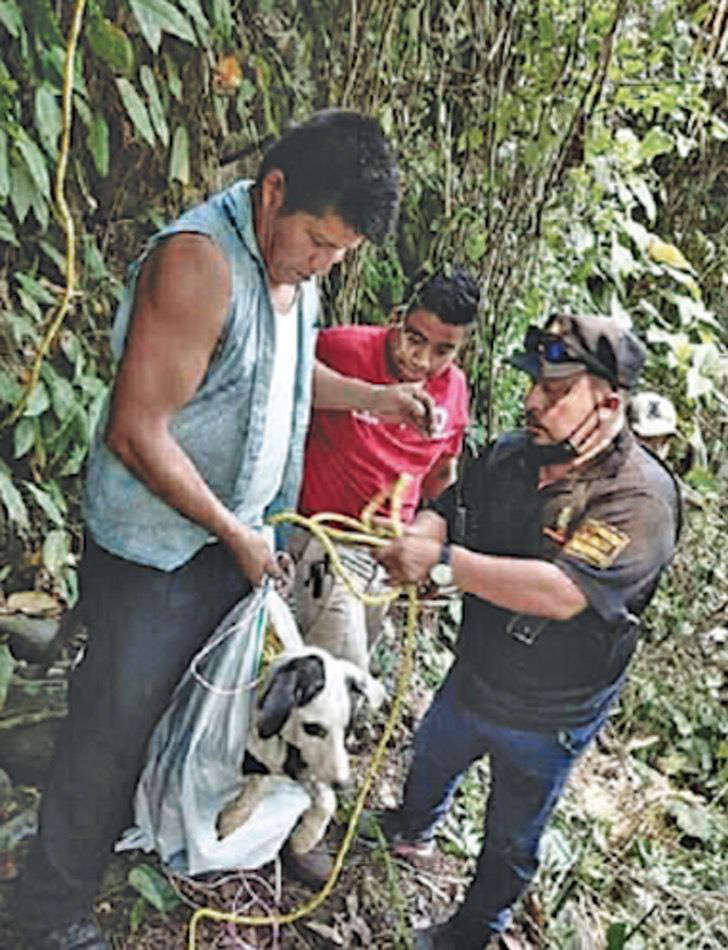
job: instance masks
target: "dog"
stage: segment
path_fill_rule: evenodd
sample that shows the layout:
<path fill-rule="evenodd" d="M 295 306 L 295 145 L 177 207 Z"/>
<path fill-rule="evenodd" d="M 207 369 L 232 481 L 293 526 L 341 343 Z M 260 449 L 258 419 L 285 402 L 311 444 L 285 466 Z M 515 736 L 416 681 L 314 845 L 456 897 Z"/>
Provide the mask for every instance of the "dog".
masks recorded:
<path fill-rule="evenodd" d="M 348 785 L 351 776 L 346 744 L 346 740 L 363 702 L 367 701 L 374 709 L 381 705 L 385 692 L 380 683 L 353 663 L 336 658 L 323 648 L 304 647 L 282 653 L 271 665 L 248 737 L 243 765 L 246 786 L 239 795 L 222 809 L 217 820 L 218 837 L 222 839 L 244 824 L 267 791 L 269 775 L 284 775 L 303 784 L 312 802 L 299 820 L 288 841 L 292 852 L 305 855 L 320 842 L 336 807 L 336 790 Z"/>

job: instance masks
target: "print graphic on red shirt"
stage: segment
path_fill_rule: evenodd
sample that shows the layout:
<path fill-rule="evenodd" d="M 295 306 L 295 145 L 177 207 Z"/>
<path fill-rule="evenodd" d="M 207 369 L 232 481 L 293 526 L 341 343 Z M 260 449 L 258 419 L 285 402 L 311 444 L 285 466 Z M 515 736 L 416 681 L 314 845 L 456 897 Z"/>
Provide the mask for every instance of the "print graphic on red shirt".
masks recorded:
<path fill-rule="evenodd" d="M 468 418 L 468 396 L 464 373 L 451 363 L 443 373 L 425 382 L 425 389 L 434 399 L 433 436 L 427 437 L 409 424 L 384 422 L 369 412 L 355 411 L 314 410 L 306 444 L 304 470 L 299 509 L 305 515 L 326 511 L 358 517 L 361 511 L 376 493 L 391 486 L 403 471 L 413 476 L 402 503 L 402 521 L 411 521 L 420 498 L 423 479 L 442 458 L 459 455 Z M 397 382 L 388 369 L 386 354 L 387 327 L 365 326 L 349 326 L 326 329 L 318 334 L 316 357 L 337 372 L 378 384 L 391 384 Z M 378 513 L 386 516 L 390 511 L 385 507 Z"/>

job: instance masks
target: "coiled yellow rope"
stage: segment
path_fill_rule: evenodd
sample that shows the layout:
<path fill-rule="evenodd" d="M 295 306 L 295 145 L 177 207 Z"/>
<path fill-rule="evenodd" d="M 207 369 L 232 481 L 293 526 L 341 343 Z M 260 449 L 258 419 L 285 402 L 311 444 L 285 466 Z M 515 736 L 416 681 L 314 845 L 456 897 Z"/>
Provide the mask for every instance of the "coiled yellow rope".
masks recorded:
<path fill-rule="evenodd" d="M 205 907 L 196 910 L 189 921 L 188 950 L 195 950 L 197 924 L 204 918 L 215 921 L 251 926 L 268 926 L 289 924 L 311 913 L 326 900 L 334 888 L 355 833 L 367 795 L 378 770 L 387 744 L 392 734 L 412 669 L 418 605 L 416 584 L 409 584 L 404 588 L 407 595 L 407 617 L 395 692 L 390 712 L 381 737 L 374 752 L 355 802 L 345 835 L 337 853 L 332 871 L 322 890 L 307 902 L 287 913 L 264 916 L 242 916 Z M 389 538 L 401 535 L 402 529 L 400 516 L 402 495 L 411 478 L 404 473 L 391 490 L 376 496 L 363 512 L 361 520 L 329 513 L 320 513 L 308 519 L 291 511 L 272 516 L 271 523 L 291 523 L 308 528 L 317 538 L 329 554 L 334 571 L 342 578 L 348 589 L 368 605 L 377 605 L 393 601 L 401 592 L 402 588 L 398 587 L 379 595 L 371 595 L 357 588 L 338 555 L 332 539 L 371 546 L 387 545 Z M 391 521 L 386 527 L 373 526 L 372 515 L 385 497 L 390 497 Z M 326 526 L 334 523 L 347 525 L 348 531 Z"/>

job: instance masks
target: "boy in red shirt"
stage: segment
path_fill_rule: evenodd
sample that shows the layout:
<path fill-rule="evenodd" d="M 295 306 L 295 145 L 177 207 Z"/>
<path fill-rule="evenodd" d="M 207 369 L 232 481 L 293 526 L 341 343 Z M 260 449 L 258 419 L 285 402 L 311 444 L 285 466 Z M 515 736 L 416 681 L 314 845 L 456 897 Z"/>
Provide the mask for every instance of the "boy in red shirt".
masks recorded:
<path fill-rule="evenodd" d="M 323 511 L 357 517 L 376 494 L 391 487 L 403 471 L 413 476 L 402 499 L 401 520 L 411 522 L 421 499 L 433 499 L 455 480 L 457 463 L 468 418 L 468 394 L 464 374 L 454 363 L 471 323 L 476 319 L 480 296 L 477 284 L 461 270 L 448 277 L 438 272 L 412 294 L 394 326 L 344 326 L 321 331 L 317 341 L 316 359 L 333 373 L 317 375 L 314 390 L 314 410 L 306 444 L 304 471 L 299 507 L 304 516 Z M 296 610 L 304 639 L 367 668 L 369 648 L 378 634 L 384 610 L 365 607 L 331 571 L 323 547 L 307 531 L 295 531 L 289 547 L 297 564 L 295 591 Z M 342 374 L 382 388 L 408 384 L 421 395 L 429 416 L 428 432 L 406 422 L 392 421 L 366 410 L 318 408 L 333 405 L 330 391 Z M 366 548 L 338 545 L 340 557 L 370 593 L 381 588 L 382 572 Z M 375 514 L 386 517 L 391 513 L 387 501 Z"/>

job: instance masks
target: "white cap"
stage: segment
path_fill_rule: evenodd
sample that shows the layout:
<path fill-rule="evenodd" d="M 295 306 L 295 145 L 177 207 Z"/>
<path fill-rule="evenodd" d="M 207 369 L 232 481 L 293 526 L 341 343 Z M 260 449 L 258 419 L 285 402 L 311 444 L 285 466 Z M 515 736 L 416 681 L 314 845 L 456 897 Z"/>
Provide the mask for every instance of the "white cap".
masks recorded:
<path fill-rule="evenodd" d="M 630 400 L 628 413 L 631 427 L 638 436 L 645 438 L 672 435 L 677 432 L 677 416 L 675 408 L 669 398 L 652 391 L 645 391 L 635 394 Z"/>

